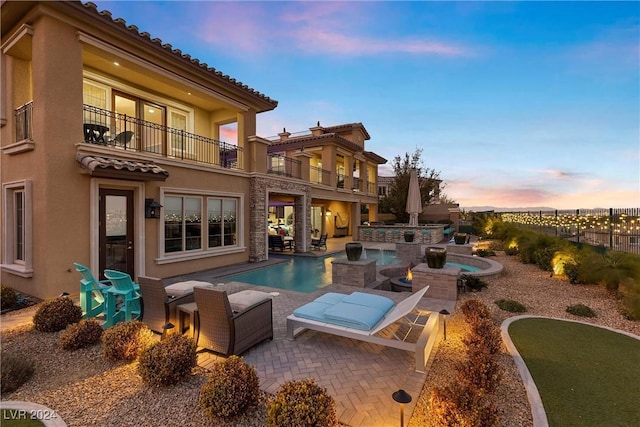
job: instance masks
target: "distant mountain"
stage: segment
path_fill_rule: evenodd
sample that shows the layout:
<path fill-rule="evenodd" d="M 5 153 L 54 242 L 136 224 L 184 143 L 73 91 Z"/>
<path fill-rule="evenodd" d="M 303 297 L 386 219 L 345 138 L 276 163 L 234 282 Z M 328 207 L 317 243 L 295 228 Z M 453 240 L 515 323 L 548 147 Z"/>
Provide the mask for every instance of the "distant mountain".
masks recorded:
<path fill-rule="evenodd" d="M 484 206 L 471 206 L 467 207 L 461 206 L 460 209 L 469 212 L 484 212 L 488 211 L 501 212 L 525 212 L 529 211 L 533 212 L 540 211 L 552 211 L 556 208 L 548 207 L 528 207 L 508 208 L 504 207 Z"/>

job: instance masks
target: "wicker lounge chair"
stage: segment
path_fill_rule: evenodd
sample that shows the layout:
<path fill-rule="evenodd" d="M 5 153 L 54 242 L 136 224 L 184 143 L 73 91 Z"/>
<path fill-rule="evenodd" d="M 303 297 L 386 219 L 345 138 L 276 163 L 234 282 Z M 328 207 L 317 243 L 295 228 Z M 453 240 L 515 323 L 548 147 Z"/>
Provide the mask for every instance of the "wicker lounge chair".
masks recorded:
<path fill-rule="evenodd" d="M 191 303 L 195 301 L 193 291 L 193 286 L 206 286 L 211 284 L 204 282 L 185 282 L 167 286 L 164 285 L 161 279 L 142 276 L 138 276 L 138 281 L 140 288 L 142 299 L 142 316 L 141 320 L 152 330 L 159 333 L 163 333 L 163 326 L 169 322 L 176 326 L 178 325 L 177 310 L 177 305 Z M 190 286 L 182 286 L 190 284 Z"/>
<path fill-rule="evenodd" d="M 199 331 L 198 346 L 226 356 L 233 355 L 239 355 L 255 345 L 265 340 L 273 338 L 272 305 L 272 299 L 267 293 L 256 291 L 243 291 L 229 295 L 224 291 L 216 289 L 195 287 L 194 293 L 199 315 Z"/>
<path fill-rule="evenodd" d="M 326 244 L 328 236 L 328 234 L 322 234 L 319 239 L 313 239 L 312 237 L 311 243 L 312 249 L 318 249 L 325 248 L 326 250 Z"/>
<path fill-rule="evenodd" d="M 300 333 L 307 329 L 345 337 L 413 352 L 416 354 L 416 362 L 415 371 L 424 372 L 431 351 L 436 340 L 439 322 L 439 313 L 430 312 L 425 324 L 418 324 L 415 319 L 411 319 L 407 316 L 412 312 L 429 287 L 427 286 L 396 304 L 383 302 L 388 298 L 358 292 L 348 295 L 333 293 L 326 294 L 294 311 L 287 319 L 287 336 L 293 340 Z M 377 335 L 382 330 L 403 319 L 411 327 L 424 327 L 416 343 L 406 342 L 407 333 L 402 339 L 395 334 L 390 338 Z"/>

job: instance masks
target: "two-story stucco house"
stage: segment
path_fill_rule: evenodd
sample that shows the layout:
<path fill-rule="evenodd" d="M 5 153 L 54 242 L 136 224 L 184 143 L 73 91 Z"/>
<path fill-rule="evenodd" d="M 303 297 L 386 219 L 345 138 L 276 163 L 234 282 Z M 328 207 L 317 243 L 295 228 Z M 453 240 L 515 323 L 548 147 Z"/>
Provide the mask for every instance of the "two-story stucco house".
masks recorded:
<path fill-rule="evenodd" d="M 162 41 L 86 2 L 3 1 L 1 7 L 0 167 L 1 283 L 36 297 L 47 298 L 76 290 L 80 276 L 73 270 L 73 262 L 84 263 L 99 277 L 107 267 L 138 275 L 168 277 L 250 261 L 267 260 L 269 226 L 284 220 L 299 252 L 310 251 L 311 234 L 350 235 L 365 204 L 375 216 L 377 205 L 377 166 L 386 160 L 364 149 L 368 134 L 362 123 L 310 128 L 310 135 L 294 137 L 284 132 L 275 140 L 256 136 L 257 115 L 275 109 L 278 102 Z M 235 141 L 221 141 L 222 129 L 231 125 L 237 134 Z"/>

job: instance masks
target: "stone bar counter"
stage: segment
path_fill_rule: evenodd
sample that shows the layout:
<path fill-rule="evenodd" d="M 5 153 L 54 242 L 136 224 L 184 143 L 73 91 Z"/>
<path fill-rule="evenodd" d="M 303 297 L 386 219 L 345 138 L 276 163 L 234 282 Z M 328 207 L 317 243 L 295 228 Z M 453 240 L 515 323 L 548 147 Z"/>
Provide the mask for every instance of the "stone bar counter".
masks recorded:
<path fill-rule="evenodd" d="M 414 227 L 403 224 L 398 225 L 364 225 L 358 226 L 358 241 L 371 242 L 392 243 L 404 241 L 404 231 L 414 231 L 414 242 L 425 244 L 431 244 L 440 243 L 445 237 L 445 225 L 441 224 L 431 224 Z"/>

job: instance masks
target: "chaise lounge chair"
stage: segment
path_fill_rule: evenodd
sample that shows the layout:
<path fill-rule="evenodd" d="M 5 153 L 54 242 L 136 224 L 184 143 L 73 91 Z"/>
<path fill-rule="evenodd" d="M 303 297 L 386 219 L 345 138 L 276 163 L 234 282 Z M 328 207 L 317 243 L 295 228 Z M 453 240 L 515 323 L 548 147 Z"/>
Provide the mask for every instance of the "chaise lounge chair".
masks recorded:
<path fill-rule="evenodd" d="M 415 352 L 416 356 L 416 371 L 423 372 L 436 339 L 439 322 L 439 314 L 432 312 L 424 325 L 416 323 L 415 319 L 409 319 L 408 316 L 414 309 L 427 290 L 428 285 L 395 305 L 392 300 L 378 295 L 355 292 L 349 295 L 334 293 L 328 293 L 307 304 L 296 309 L 293 314 L 287 317 L 287 334 L 290 339 L 295 339 L 296 335 L 307 329 L 345 337 L 404 350 Z M 424 327 L 416 343 L 405 342 L 408 332 L 403 339 L 394 334 L 392 338 L 387 338 L 377 335 L 380 331 L 405 318 L 411 328 L 419 325 Z"/>

